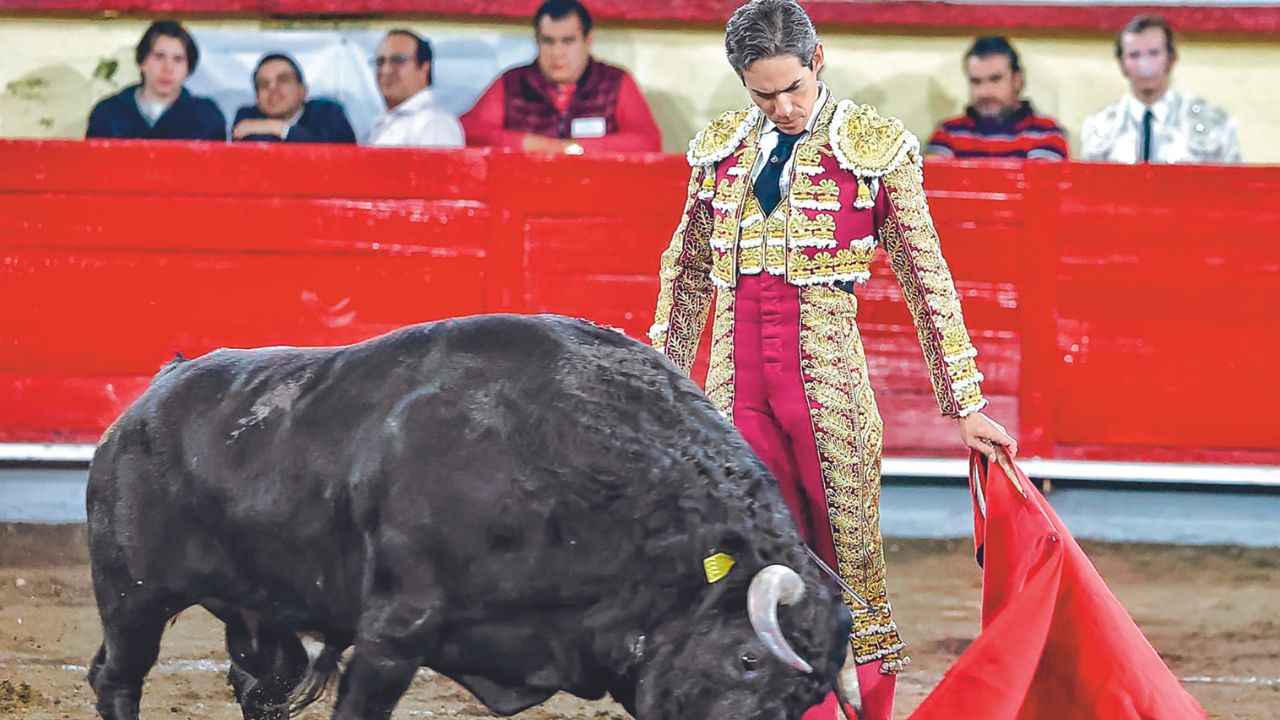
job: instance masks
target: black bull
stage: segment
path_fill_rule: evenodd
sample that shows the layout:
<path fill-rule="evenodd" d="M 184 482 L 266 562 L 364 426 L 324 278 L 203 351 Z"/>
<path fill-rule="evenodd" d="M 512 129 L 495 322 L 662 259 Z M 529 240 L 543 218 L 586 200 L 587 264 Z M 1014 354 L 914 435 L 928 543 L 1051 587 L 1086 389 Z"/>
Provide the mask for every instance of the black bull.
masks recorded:
<path fill-rule="evenodd" d="M 795 719 L 832 689 L 844 656 L 849 614 L 808 558 L 773 478 L 696 386 L 656 352 L 613 331 L 561 317 L 486 316 L 415 326 L 349 347 L 224 350 L 168 365 L 104 436 L 92 461 L 87 498 L 90 556 L 105 639 L 88 672 L 100 713 L 109 720 L 135 720 L 144 677 L 155 661 L 165 622 L 190 605 L 203 605 L 226 624 L 230 680 L 246 718 L 280 718 L 317 697 L 345 649 L 334 718 L 387 718 L 421 665 L 460 682 L 496 713 L 513 714 L 563 690 L 592 700 L 609 694 L 640 720 Z M 723 579 L 709 583 L 702 561 L 719 552 L 737 561 Z M 326 649 L 310 660 L 298 634 L 322 637 Z"/>

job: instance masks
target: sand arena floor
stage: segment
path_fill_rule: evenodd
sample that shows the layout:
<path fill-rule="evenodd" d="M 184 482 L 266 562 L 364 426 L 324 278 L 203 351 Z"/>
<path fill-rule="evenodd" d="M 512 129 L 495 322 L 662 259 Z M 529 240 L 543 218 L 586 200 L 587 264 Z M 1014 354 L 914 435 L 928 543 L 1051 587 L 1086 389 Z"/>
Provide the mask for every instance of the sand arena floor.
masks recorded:
<path fill-rule="evenodd" d="M 1280 550 L 1211 547 L 1207 548 L 1086 543 L 1086 548 L 1104 577 L 1175 672 L 1214 718 L 1249 720 L 1280 718 Z M 0 525 L 0 718 L 51 720 L 95 718 L 84 667 L 100 642 L 100 628 L 93 600 L 81 526 Z M 914 661 L 900 679 L 896 716 L 906 718 L 975 635 L 978 623 L 979 573 L 965 542 L 888 540 L 887 544 L 891 595 Z M 199 608 L 184 612 L 166 634 L 158 664 L 149 677 L 143 696 L 143 717 L 239 720 L 240 714 L 224 678 L 227 666 L 220 624 Z M 491 714 L 453 682 L 423 670 L 400 705 L 394 717 L 491 718 Z M 528 720 L 594 720 L 627 717 L 617 705 L 562 696 L 516 717 Z M 329 707 L 317 705 L 302 716 L 311 720 L 328 717 Z"/>

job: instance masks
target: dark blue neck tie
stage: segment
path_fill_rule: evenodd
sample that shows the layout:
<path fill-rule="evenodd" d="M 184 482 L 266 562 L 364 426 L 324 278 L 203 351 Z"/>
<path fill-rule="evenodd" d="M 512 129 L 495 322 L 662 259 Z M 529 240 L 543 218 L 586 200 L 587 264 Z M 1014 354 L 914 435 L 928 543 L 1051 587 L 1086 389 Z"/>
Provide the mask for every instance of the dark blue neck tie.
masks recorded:
<path fill-rule="evenodd" d="M 790 158 L 796 143 L 799 139 L 800 135 L 787 135 L 778 131 L 777 136 L 778 140 L 764 167 L 757 177 L 754 186 L 754 193 L 762 209 L 766 216 L 772 213 L 779 203 L 781 198 L 780 180 L 784 166 Z"/>
<path fill-rule="evenodd" d="M 1142 125 L 1142 136 L 1141 163 L 1150 163 L 1152 156 L 1152 135 L 1154 115 L 1151 109 L 1147 108 L 1143 114 Z"/>

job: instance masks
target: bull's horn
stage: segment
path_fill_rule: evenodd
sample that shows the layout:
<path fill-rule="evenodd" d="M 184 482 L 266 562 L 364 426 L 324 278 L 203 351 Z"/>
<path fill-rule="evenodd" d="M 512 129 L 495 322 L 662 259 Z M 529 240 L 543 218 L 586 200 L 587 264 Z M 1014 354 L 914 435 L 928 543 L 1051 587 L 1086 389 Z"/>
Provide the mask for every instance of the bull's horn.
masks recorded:
<path fill-rule="evenodd" d="M 856 704 L 860 699 L 860 685 L 857 676 L 857 667 L 851 649 L 837 678 L 836 693 L 846 720 L 858 720 L 860 713 Z"/>
<path fill-rule="evenodd" d="M 782 565 L 770 565 L 760 570 L 754 577 L 749 587 L 747 604 L 750 622 L 760 640 L 779 660 L 804 673 L 812 673 L 812 667 L 792 649 L 782 633 L 777 616 L 778 605 L 791 605 L 803 598 L 805 591 L 802 577 L 792 568 Z"/>

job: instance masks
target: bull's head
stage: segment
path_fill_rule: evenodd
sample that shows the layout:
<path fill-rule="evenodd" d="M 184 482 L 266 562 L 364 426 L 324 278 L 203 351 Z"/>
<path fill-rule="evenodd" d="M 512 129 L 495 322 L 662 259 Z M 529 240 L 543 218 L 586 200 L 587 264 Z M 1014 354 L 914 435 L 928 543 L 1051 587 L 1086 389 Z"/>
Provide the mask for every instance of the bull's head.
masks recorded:
<path fill-rule="evenodd" d="M 670 622 L 654 635 L 638 678 L 633 713 L 641 720 L 798 720 L 807 709 L 821 702 L 836 686 L 846 651 L 850 620 L 848 611 L 826 584 L 811 579 L 808 589 L 802 575 L 784 565 L 770 565 L 756 572 L 744 594 L 741 582 L 713 591 L 687 621 Z"/>
<path fill-rule="evenodd" d="M 804 583 L 800 575 L 787 566 L 773 565 L 763 569 L 753 578 L 748 595 L 748 612 L 751 623 L 760 639 L 779 660 L 803 672 L 813 672 L 812 667 L 792 649 L 783 635 L 777 617 L 777 610 L 780 605 L 790 605 L 804 599 Z M 860 698 L 856 669 L 851 654 L 846 660 L 837 678 L 836 690 L 842 710 L 848 720 L 858 720 L 856 706 Z"/>

